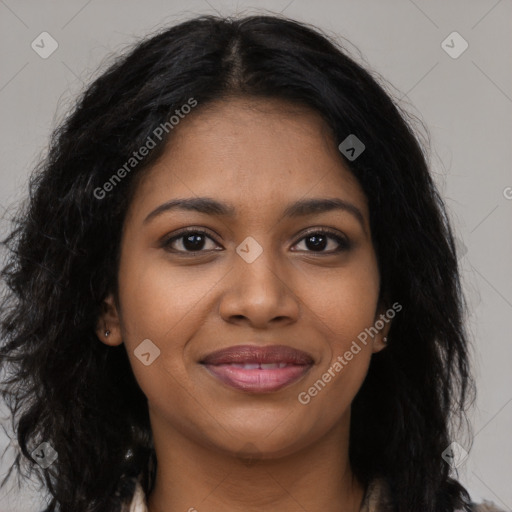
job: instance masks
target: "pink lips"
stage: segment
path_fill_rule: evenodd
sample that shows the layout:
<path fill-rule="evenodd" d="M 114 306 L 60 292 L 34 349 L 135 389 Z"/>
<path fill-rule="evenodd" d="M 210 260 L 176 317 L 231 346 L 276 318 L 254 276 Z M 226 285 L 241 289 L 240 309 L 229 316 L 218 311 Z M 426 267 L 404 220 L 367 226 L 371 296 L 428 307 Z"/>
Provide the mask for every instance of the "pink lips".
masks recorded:
<path fill-rule="evenodd" d="M 251 345 L 240 345 L 218 351 L 209 355 L 201 361 L 211 374 L 230 386 L 247 392 L 262 393 L 275 391 L 299 379 L 310 369 L 314 362 L 312 357 L 308 353 L 285 346 L 279 345 L 262 347 Z"/>

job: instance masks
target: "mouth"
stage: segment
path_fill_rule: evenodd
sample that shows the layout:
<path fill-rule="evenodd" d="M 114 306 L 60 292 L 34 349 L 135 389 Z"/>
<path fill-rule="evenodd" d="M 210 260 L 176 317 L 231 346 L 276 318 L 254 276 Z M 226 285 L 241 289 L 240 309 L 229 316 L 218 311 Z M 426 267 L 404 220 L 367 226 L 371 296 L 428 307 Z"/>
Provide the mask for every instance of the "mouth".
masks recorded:
<path fill-rule="evenodd" d="M 276 391 L 295 382 L 305 375 L 314 364 L 313 358 L 305 352 L 282 345 L 276 345 L 263 347 L 252 345 L 240 345 L 221 350 L 208 355 L 200 362 L 210 373 L 214 377 L 230 387 L 247 392 L 258 393 L 267 393 Z"/>

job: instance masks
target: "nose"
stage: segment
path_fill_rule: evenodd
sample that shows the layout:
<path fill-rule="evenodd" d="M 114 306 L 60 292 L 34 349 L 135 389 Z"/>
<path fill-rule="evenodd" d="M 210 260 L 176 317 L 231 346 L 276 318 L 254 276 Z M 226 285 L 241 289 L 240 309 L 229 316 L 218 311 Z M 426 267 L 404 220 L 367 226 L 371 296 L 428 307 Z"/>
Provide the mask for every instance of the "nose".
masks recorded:
<path fill-rule="evenodd" d="M 253 262 L 249 263 L 237 255 L 234 263 L 235 267 L 228 275 L 225 281 L 225 290 L 221 298 L 219 309 L 220 315 L 226 322 L 241 324 L 245 323 L 254 328 L 263 329 L 278 323 L 285 325 L 296 322 L 300 312 L 300 302 L 294 290 L 293 281 L 290 269 L 284 269 L 284 265 L 277 262 L 269 251 L 265 251 Z"/>

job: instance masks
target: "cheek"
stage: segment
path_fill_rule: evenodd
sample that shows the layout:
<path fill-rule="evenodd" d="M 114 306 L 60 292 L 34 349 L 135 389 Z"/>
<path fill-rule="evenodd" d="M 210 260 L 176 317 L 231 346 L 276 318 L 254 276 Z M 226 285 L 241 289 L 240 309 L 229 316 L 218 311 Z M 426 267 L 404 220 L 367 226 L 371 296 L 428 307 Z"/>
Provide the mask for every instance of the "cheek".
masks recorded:
<path fill-rule="evenodd" d="M 318 285 L 310 296 L 308 304 L 312 311 L 317 327 L 326 343 L 326 351 L 313 378 L 307 385 L 312 387 L 320 378 L 324 384 L 319 382 L 315 389 L 310 388 L 316 405 L 329 403 L 333 406 L 328 408 L 331 414 L 335 414 L 349 406 L 365 378 L 372 353 L 372 338 L 365 336 L 365 330 L 374 325 L 379 293 L 379 277 L 375 259 L 371 254 L 367 259 L 363 258 L 349 268 L 339 270 L 328 277 L 317 280 Z M 320 408 L 317 413 L 322 416 L 328 413 Z"/>
<path fill-rule="evenodd" d="M 368 262 L 348 267 L 321 278 L 317 278 L 315 287 L 309 286 L 308 301 L 308 307 L 314 312 L 314 317 L 318 318 L 320 327 L 333 348 L 340 351 L 367 328 L 373 325 L 377 308 L 379 292 L 379 274 L 370 257 Z"/>
<path fill-rule="evenodd" d="M 158 401 L 163 389 L 169 399 L 181 387 L 175 382 L 184 383 L 188 379 L 184 364 L 184 355 L 187 343 L 200 323 L 201 301 L 214 285 L 214 279 L 198 276 L 197 270 L 173 267 L 161 257 L 148 260 L 133 252 L 122 259 L 119 271 L 119 290 L 122 314 L 121 325 L 122 335 L 135 377 L 143 391 L 150 401 Z M 150 345 L 150 350 L 159 355 L 147 367 L 136 355 L 138 348 L 144 340 L 149 340 L 158 348 L 159 352 Z"/>
<path fill-rule="evenodd" d="M 152 339 L 157 345 L 175 349 L 184 344 L 190 329 L 197 325 L 203 299 L 207 299 L 208 291 L 213 288 L 218 276 L 201 272 L 197 267 L 179 267 L 171 265 L 162 255 L 144 259 L 133 254 L 121 261 L 119 284 L 125 341 L 130 347 L 146 338 Z"/>
<path fill-rule="evenodd" d="M 348 411 L 366 376 L 373 351 L 371 338 L 367 338 L 366 344 L 358 339 L 365 329 L 373 325 L 378 295 L 378 284 L 370 280 L 364 285 L 356 276 L 352 276 L 332 289 L 329 300 L 325 297 L 316 301 L 316 313 L 323 321 L 318 323 L 318 330 L 322 330 L 322 336 L 326 341 L 325 354 L 315 372 L 300 390 L 302 394 L 297 397 L 302 406 L 306 406 L 308 411 L 318 424 L 328 425 L 337 421 L 341 415 Z"/>

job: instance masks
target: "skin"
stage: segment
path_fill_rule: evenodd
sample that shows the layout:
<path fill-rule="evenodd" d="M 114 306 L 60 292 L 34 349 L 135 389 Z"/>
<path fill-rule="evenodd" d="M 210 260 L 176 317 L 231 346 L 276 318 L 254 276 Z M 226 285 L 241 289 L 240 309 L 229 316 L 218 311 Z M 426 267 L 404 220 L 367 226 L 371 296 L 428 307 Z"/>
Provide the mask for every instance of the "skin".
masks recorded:
<path fill-rule="evenodd" d="M 277 100 L 232 98 L 197 109 L 177 125 L 161 159 L 142 176 L 124 223 L 119 271 L 118 308 L 112 294 L 105 299 L 105 312 L 98 321 L 97 336 L 108 345 L 125 344 L 136 379 L 147 398 L 158 464 L 155 488 L 148 498 L 149 512 L 186 511 L 195 508 L 200 512 L 295 511 L 359 511 L 365 488 L 352 474 L 348 458 L 350 405 L 365 378 L 372 354 L 382 349 L 390 322 L 305 406 L 298 401 L 298 394 L 309 389 L 346 352 L 364 329 L 373 325 L 386 308 L 378 302 L 380 280 L 377 261 L 371 238 L 367 198 L 343 160 L 324 121 L 316 112 Z M 300 380 L 274 392 L 253 394 L 231 388 L 210 375 L 198 361 L 213 351 L 240 344 L 271 345 L 284 344 L 310 353 L 316 364 Z M 167 211 L 143 223 L 148 214 L 168 200 L 204 196 L 234 205 L 234 218 L 183 210 Z M 348 211 L 336 210 L 281 220 L 286 205 L 305 198 L 340 198 L 359 209 L 363 222 Z M 200 252 L 186 254 L 183 237 L 171 243 L 174 253 L 158 244 L 160 240 L 188 226 L 209 231 Z M 306 242 L 316 228 L 329 228 L 350 241 L 350 246 L 337 253 L 338 242 L 328 237 L 326 246 L 318 249 Z M 235 250 L 250 235 L 264 249 L 261 255 L 249 264 Z M 133 352 L 147 338 L 160 349 L 160 355 L 146 367 Z"/>

